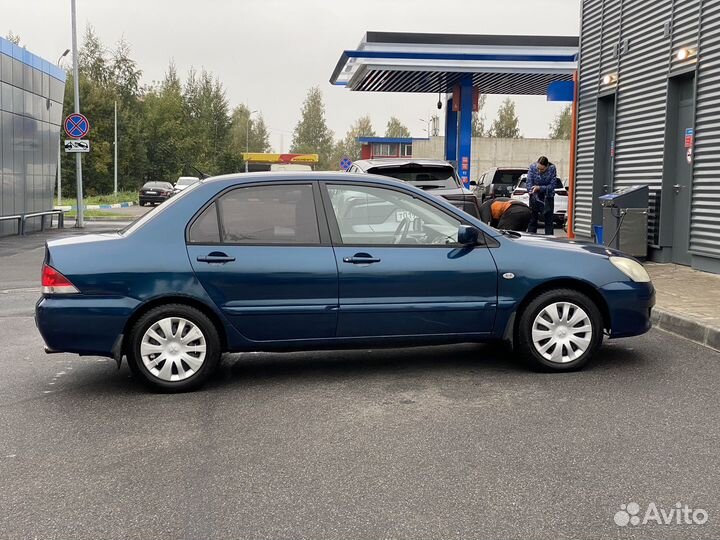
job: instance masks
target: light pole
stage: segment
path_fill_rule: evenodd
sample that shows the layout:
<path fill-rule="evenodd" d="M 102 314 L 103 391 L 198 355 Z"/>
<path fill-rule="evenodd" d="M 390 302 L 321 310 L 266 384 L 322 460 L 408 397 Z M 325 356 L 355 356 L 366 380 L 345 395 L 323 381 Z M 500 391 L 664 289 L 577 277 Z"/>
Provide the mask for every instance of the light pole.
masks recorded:
<path fill-rule="evenodd" d="M 246 154 L 250 153 L 249 152 L 249 128 L 252 114 L 258 112 L 257 110 L 253 110 L 248 113 L 248 116 L 246 124 Z M 246 158 L 245 163 L 245 173 L 249 172 L 248 162 Z"/>
<path fill-rule="evenodd" d="M 118 184 L 118 155 L 117 132 L 117 101 L 115 101 L 114 106 L 114 195 L 117 196 Z"/>
<path fill-rule="evenodd" d="M 76 9 L 76 0 L 71 0 L 72 41 L 74 93 L 74 105 L 75 113 L 80 113 L 79 80 L 79 70 L 77 48 L 77 32 Z M 77 201 L 77 211 L 76 228 L 84 228 L 83 188 L 82 190 L 82 171 L 81 154 L 76 151 Z"/>
<path fill-rule="evenodd" d="M 61 204 L 61 189 L 62 185 L 61 178 L 61 158 L 63 146 L 62 143 L 62 130 L 61 128 L 59 138 L 59 147 L 57 163 L 57 205 L 60 206 Z M 57 61 L 57 66 L 61 68 L 61 60 L 71 52 L 69 48 L 68 48 L 60 55 Z M 63 104 L 60 104 L 61 109 Z M 61 115 L 62 117 L 62 110 Z"/>
<path fill-rule="evenodd" d="M 426 119 L 420 118 L 419 120 L 424 123 L 426 123 L 427 127 L 425 129 L 428 135 L 429 138 L 431 133 L 430 126 L 432 121 L 431 117 L 430 119 Z"/>

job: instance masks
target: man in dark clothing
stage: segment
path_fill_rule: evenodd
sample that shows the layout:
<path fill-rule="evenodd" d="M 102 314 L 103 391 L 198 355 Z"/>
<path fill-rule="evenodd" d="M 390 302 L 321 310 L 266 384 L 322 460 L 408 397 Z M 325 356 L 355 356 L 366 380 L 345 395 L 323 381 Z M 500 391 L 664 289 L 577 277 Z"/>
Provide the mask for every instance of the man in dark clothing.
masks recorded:
<path fill-rule="evenodd" d="M 503 197 L 498 197 L 485 201 L 480 208 L 480 219 L 491 226 L 500 229 L 526 232 L 531 216 L 531 210 L 521 201 Z"/>
<path fill-rule="evenodd" d="M 528 229 L 528 232 L 535 234 L 537 231 L 539 216 L 542 212 L 545 226 L 545 235 L 554 235 L 554 201 L 556 181 L 556 168 L 554 164 L 550 163 L 547 157 L 541 156 L 536 163 L 531 164 L 528 172 L 526 185 L 529 195 L 529 204 L 531 211 L 531 217 Z"/>

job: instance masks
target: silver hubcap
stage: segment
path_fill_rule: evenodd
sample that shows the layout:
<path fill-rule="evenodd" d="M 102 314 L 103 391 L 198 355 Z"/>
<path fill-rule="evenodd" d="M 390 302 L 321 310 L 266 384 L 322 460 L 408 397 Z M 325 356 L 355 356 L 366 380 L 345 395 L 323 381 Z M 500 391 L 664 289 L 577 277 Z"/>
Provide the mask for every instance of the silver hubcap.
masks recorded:
<path fill-rule="evenodd" d="M 556 363 L 568 363 L 582 356 L 589 347 L 592 337 L 592 325 L 589 317 L 583 309 L 571 302 L 555 302 L 542 309 L 533 322 L 532 331 L 532 339 L 537 352 L 548 361 Z"/>
<path fill-rule="evenodd" d="M 141 357 L 144 365 L 151 374 L 164 381 L 170 382 L 181 381 L 190 377 L 200 369 L 206 357 L 206 340 L 201 330 L 193 323 L 183 318 L 177 317 L 170 317 L 158 321 L 151 325 L 143 336 L 140 348 Z"/>

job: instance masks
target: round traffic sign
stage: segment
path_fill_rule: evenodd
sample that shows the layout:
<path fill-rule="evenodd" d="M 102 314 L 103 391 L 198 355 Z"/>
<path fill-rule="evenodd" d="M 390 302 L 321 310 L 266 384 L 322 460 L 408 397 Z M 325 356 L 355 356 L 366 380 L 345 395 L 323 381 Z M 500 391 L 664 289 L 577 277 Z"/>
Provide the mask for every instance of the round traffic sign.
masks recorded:
<path fill-rule="evenodd" d="M 89 122 L 85 116 L 79 113 L 72 113 L 66 117 L 64 124 L 64 128 L 67 135 L 72 138 L 79 139 L 87 135 L 90 128 Z"/>
<path fill-rule="evenodd" d="M 343 170 L 347 170 L 352 166 L 352 162 L 350 158 L 348 157 L 343 157 L 340 162 L 340 166 Z"/>

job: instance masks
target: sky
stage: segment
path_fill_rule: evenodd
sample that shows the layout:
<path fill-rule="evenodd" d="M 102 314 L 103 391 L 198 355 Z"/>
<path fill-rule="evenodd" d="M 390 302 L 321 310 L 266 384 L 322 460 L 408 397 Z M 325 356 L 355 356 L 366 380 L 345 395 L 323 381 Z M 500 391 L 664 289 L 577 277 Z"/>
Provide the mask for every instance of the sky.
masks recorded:
<path fill-rule="evenodd" d="M 329 84 L 330 75 L 343 49 L 355 49 L 367 31 L 539 35 L 578 35 L 580 0 L 390 0 L 206 0 L 202 2 L 183 0 L 77 0 L 78 32 L 80 38 L 89 23 L 108 48 L 124 37 L 132 47 L 132 55 L 143 72 L 143 83 L 162 79 L 171 59 L 183 78 L 190 67 L 204 68 L 218 76 L 224 86 L 231 107 L 243 103 L 261 112 L 270 131 L 270 141 L 275 151 L 288 151 L 305 95 L 310 87 L 319 86 L 324 96 L 328 125 L 340 139 L 357 118 L 368 113 L 379 136 L 383 134 L 390 115 L 398 117 L 416 138 L 426 136 L 424 119 L 437 112 L 437 95 L 353 92 Z M 5 35 L 10 31 L 20 36 L 23 47 L 53 62 L 71 43 L 70 0 L 27 0 L 23 2 L 3 2 L 0 34 Z M 514 96 L 523 137 L 544 137 L 563 104 L 547 102 L 543 96 Z M 504 96 L 489 95 L 484 112 L 489 126 Z"/>

